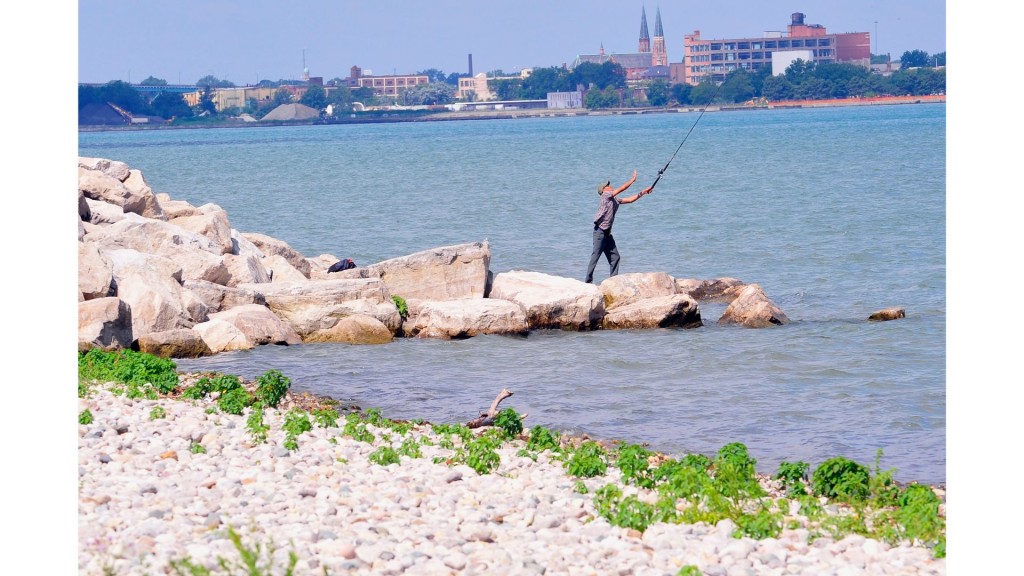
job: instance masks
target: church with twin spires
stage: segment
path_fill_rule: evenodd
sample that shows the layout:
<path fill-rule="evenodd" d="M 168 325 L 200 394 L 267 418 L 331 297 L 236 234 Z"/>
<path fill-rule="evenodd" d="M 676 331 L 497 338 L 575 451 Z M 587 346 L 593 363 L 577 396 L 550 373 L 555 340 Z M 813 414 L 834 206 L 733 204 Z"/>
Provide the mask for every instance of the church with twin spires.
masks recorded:
<path fill-rule="evenodd" d="M 578 55 L 574 62 L 573 67 L 586 63 L 602 64 L 606 62 L 612 62 L 621 65 L 626 75 L 626 81 L 631 84 L 647 80 L 660 79 L 669 80 L 669 66 L 659 6 L 656 12 L 655 27 L 653 42 L 649 33 L 645 8 L 642 6 L 639 43 L 637 53 L 618 53 L 606 54 L 602 43 L 598 54 Z"/>

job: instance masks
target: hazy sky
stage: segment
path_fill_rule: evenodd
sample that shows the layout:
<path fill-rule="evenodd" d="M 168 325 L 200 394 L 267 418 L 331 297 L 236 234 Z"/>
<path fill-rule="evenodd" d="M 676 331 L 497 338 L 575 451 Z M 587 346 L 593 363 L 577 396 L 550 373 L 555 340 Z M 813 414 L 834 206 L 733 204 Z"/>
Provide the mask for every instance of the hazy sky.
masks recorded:
<path fill-rule="evenodd" d="M 312 76 L 347 77 L 353 64 L 377 74 L 412 73 L 434 67 L 447 73 L 468 71 L 468 55 L 472 53 L 474 73 L 500 69 L 510 73 L 522 68 L 571 64 L 577 55 L 597 53 L 602 43 L 607 53 L 637 51 L 642 8 L 646 9 L 649 32 L 653 37 L 656 13 L 660 9 L 670 63 L 683 60 L 683 36 L 698 29 L 704 38 L 760 37 L 765 31 L 784 31 L 794 12 L 804 12 L 808 24 L 822 24 L 830 33 L 870 32 L 873 52 L 898 55 L 917 48 L 932 54 L 946 51 L 946 3 L 941 0 L 820 0 L 814 1 L 748 0 L 709 2 L 663 2 L 640 0 L 596 0 L 434 1 L 392 0 L 355 1 L 335 0 L 179 0 L 174 2 L 127 0 L 81 0 L 78 4 L 78 82 L 139 81 L 151 75 L 173 83 L 193 83 L 207 74 L 242 85 L 263 80 L 300 79 L 304 62 Z"/>

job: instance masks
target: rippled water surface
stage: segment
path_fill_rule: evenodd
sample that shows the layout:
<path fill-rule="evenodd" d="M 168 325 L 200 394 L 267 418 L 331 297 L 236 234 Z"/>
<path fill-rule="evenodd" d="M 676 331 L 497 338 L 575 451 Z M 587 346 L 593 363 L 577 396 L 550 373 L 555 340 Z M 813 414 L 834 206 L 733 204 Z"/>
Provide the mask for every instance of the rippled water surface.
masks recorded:
<path fill-rule="evenodd" d="M 624 272 L 664 271 L 679 278 L 733 277 L 760 285 L 793 322 L 783 327 L 755 330 L 715 325 L 724 305 L 703 304 L 704 327 L 688 330 L 566 332 L 537 331 L 524 338 L 491 336 L 458 341 L 400 340 L 381 346 L 321 344 L 256 349 L 177 363 L 183 370 L 218 370 L 252 378 L 274 367 L 293 379 L 293 387 L 346 399 L 394 418 L 424 418 L 433 422 L 465 422 L 487 406 L 502 387 L 516 393 L 504 405 L 529 414 L 526 423 L 649 444 L 662 451 L 712 453 L 733 440 L 745 443 L 761 471 L 773 472 L 781 460 L 819 462 L 840 454 L 870 465 L 881 448 L 883 469 L 895 468 L 898 480 L 946 481 L 945 307 L 945 104 L 915 105 L 707 113 L 699 121 L 653 194 L 620 209 L 615 227 Z M 589 253 L 597 184 L 608 178 L 618 185 L 639 169 L 638 188 L 650 183 L 697 119 L 697 113 L 361 125 L 81 133 L 79 154 L 120 160 L 141 171 L 154 190 L 199 205 L 213 202 L 227 210 L 233 228 L 280 238 L 308 257 L 326 253 L 367 264 L 439 246 L 488 240 L 495 274 L 518 268 L 583 279 Z M 888 306 L 906 307 L 906 320 L 867 323 L 869 313 Z M 602 260 L 595 281 L 606 279 L 608 266 Z"/>

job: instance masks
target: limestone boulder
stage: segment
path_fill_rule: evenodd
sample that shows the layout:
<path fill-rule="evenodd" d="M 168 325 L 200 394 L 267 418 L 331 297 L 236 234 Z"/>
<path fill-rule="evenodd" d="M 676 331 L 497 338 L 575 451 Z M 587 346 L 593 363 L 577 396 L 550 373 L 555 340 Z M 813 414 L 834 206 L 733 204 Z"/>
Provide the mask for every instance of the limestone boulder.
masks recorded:
<path fill-rule="evenodd" d="M 263 294 L 271 311 L 287 323 L 303 338 L 320 331 L 330 329 L 341 319 L 356 314 L 368 315 L 382 322 L 393 335 L 401 326 L 401 318 L 390 294 L 381 280 L 374 278 L 362 279 L 349 279 L 309 280 L 302 282 L 286 282 L 266 284 L 240 284 L 238 288 L 257 291 Z"/>
<path fill-rule="evenodd" d="M 610 311 L 620 306 L 628 305 L 643 299 L 675 295 L 676 291 L 675 280 L 665 272 L 652 272 L 650 273 L 627 273 L 610 277 L 600 283 L 599 288 L 603 296 L 606 311 Z"/>
<path fill-rule="evenodd" d="M 78 347 L 80 351 L 95 348 L 106 350 L 126 349 L 130 347 L 133 341 L 132 324 L 132 315 L 130 307 L 126 302 L 116 297 L 105 297 L 79 302 L 78 335 Z"/>
<path fill-rule="evenodd" d="M 280 255 L 274 254 L 264 258 L 262 263 L 270 273 L 271 282 L 299 282 L 307 280 L 306 276 L 292 265 L 289 261 Z"/>
<path fill-rule="evenodd" d="M 905 310 L 903 307 L 890 307 L 872 313 L 869 317 L 869 321 L 886 321 L 904 318 L 906 317 Z"/>
<path fill-rule="evenodd" d="M 173 246 L 207 252 L 218 257 L 222 255 L 220 247 L 204 236 L 170 223 L 152 219 L 132 217 L 123 219 L 108 226 L 99 227 L 89 233 L 90 240 L 112 248 L 128 248 L 147 253 L 161 254 Z"/>
<path fill-rule="evenodd" d="M 241 233 L 234 229 L 231 230 L 232 246 L 232 254 L 243 256 L 254 256 L 260 259 L 265 257 L 264 253 L 253 243 L 244 237 Z"/>
<path fill-rule="evenodd" d="M 215 313 L 235 307 L 250 304 L 266 306 L 266 301 L 262 293 L 254 290 L 223 285 L 201 280 L 185 280 L 181 283 L 183 288 L 197 298 L 206 306 L 208 313 Z"/>
<path fill-rule="evenodd" d="M 199 209 L 186 201 L 172 199 L 167 193 L 157 193 L 156 197 L 163 211 L 165 219 L 169 221 L 179 218 L 193 216 L 201 214 Z"/>
<path fill-rule="evenodd" d="M 321 254 L 321 255 L 307 259 L 310 265 L 310 279 L 321 280 L 329 278 L 328 268 L 340 260 L 340 259 L 330 254 Z"/>
<path fill-rule="evenodd" d="M 139 337 L 133 345 L 133 349 L 145 353 L 164 358 L 195 358 L 212 354 L 211 350 L 198 333 L 190 329 L 177 329 L 147 334 Z"/>
<path fill-rule="evenodd" d="M 628 304 L 619 306 L 607 312 L 602 321 L 602 327 L 606 329 L 642 329 L 665 328 L 695 328 L 703 326 L 698 302 L 684 293 L 640 299 Z"/>
<path fill-rule="evenodd" d="M 113 279 L 112 266 L 108 260 L 101 255 L 99 250 L 95 244 L 87 242 L 78 242 L 78 282 L 79 290 L 85 300 L 114 296 L 115 290 Z"/>
<path fill-rule="evenodd" d="M 220 208 L 208 210 L 195 215 L 173 218 L 170 223 L 206 237 L 218 248 L 220 254 L 233 254 L 234 245 L 231 235 L 231 229 L 226 212 Z"/>
<path fill-rule="evenodd" d="M 284 241 L 262 234 L 256 233 L 242 233 L 241 236 L 257 247 L 264 256 L 278 255 L 283 257 L 289 262 L 307 278 L 309 278 L 310 271 L 310 267 L 304 256 L 294 249 Z"/>
<path fill-rule="evenodd" d="M 199 335 L 210 350 L 213 355 L 221 352 L 237 350 L 247 350 L 255 347 L 254 343 L 238 328 L 233 324 L 225 320 L 215 319 L 194 325 L 193 330 Z"/>
<path fill-rule="evenodd" d="M 407 299 L 446 300 L 469 298 L 481 298 L 486 295 L 489 278 L 490 248 L 487 241 L 435 248 L 354 269 L 330 274 L 330 277 L 349 278 L 378 278 L 383 281 L 390 293 Z"/>
<path fill-rule="evenodd" d="M 699 302 L 718 303 L 728 303 L 732 301 L 746 284 L 735 278 L 724 277 L 715 279 L 675 279 L 677 293 L 687 294 Z"/>
<path fill-rule="evenodd" d="M 752 328 L 761 328 L 788 324 L 790 321 L 784 312 L 770 300 L 758 284 L 749 284 L 740 288 L 737 294 L 718 321 L 719 324 L 737 324 Z"/>
<path fill-rule="evenodd" d="M 394 336 L 389 328 L 381 321 L 373 317 L 361 314 L 355 314 L 340 319 L 333 327 L 315 332 L 306 336 L 304 341 L 308 343 L 329 342 L 337 342 L 353 344 L 385 344 L 393 341 Z"/>
<path fill-rule="evenodd" d="M 495 275 L 489 298 L 516 302 L 525 312 L 530 329 L 557 328 L 565 330 L 590 330 L 599 328 L 605 312 L 603 295 L 598 287 L 578 280 L 529 271 L 511 271 Z"/>
<path fill-rule="evenodd" d="M 106 225 L 115 223 L 125 219 L 127 217 L 133 217 L 142 221 L 143 217 L 133 213 L 125 213 L 122 207 L 105 202 L 86 198 L 86 202 L 89 213 L 89 217 L 86 221 L 96 225 Z"/>
<path fill-rule="evenodd" d="M 301 337 L 286 323 L 265 306 L 254 304 L 249 304 L 235 307 L 209 315 L 210 321 L 223 321 L 232 325 L 245 335 L 249 342 L 255 345 L 273 344 L 288 345 L 295 345 L 303 343 Z"/>
<path fill-rule="evenodd" d="M 520 305 L 510 301 L 491 298 L 463 298 L 465 299 L 436 301 L 413 299 L 407 300 L 408 316 L 402 324 L 402 332 L 407 336 L 424 338 L 461 339 L 487 334 L 526 335 L 529 329 L 525 311 Z"/>
<path fill-rule="evenodd" d="M 130 170 L 129 166 L 124 162 L 92 157 L 79 157 L 78 162 L 79 168 L 101 172 L 122 182 L 126 180 L 129 176 Z"/>
<path fill-rule="evenodd" d="M 250 254 L 244 255 L 227 254 L 222 257 L 222 261 L 227 269 L 229 276 L 224 285 L 233 287 L 242 284 L 250 284 L 271 283 L 271 276 L 263 261 L 264 257 Z"/>
<path fill-rule="evenodd" d="M 91 217 L 91 211 L 88 202 L 88 200 L 82 190 L 79 190 L 78 208 L 79 216 L 81 221 L 90 221 Z"/>
<path fill-rule="evenodd" d="M 131 309 L 132 333 L 136 339 L 146 334 L 182 328 L 192 328 L 193 322 L 183 300 L 179 267 L 172 261 L 162 256 L 144 253 L 128 249 L 118 249 L 104 252 L 110 261 L 118 298 L 126 302 Z"/>
<path fill-rule="evenodd" d="M 165 218 L 161 205 L 150 187 L 139 170 L 133 169 L 129 171 L 129 175 L 123 182 L 135 200 L 131 209 L 126 208 L 126 211 L 137 213 L 145 217 L 161 220 Z"/>
<path fill-rule="evenodd" d="M 159 206 L 151 191 L 147 193 L 145 188 L 140 189 L 136 182 L 132 182 L 133 187 L 131 188 L 120 180 L 101 171 L 79 168 L 78 181 L 80 191 L 85 197 L 110 203 L 120 207 L 126 212 L 131 212 L 146 217 L 151 217 L 154 212 L 159 212 Z M 130 177 L 125 181 L 131 181 Z"/>

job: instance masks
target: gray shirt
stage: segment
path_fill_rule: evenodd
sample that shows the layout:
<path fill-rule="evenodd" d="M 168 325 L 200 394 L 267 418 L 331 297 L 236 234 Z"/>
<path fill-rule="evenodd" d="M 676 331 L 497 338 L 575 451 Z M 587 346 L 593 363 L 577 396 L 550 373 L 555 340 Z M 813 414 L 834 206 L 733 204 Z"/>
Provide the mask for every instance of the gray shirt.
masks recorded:
<path fill-rule="evenodd" d="M 614 195 L 614 191 L 607 191 L 601 194 L 599 207 L 594 219 L 595 226 L 610 233 L 616 213 L 620 203 Z"/>

